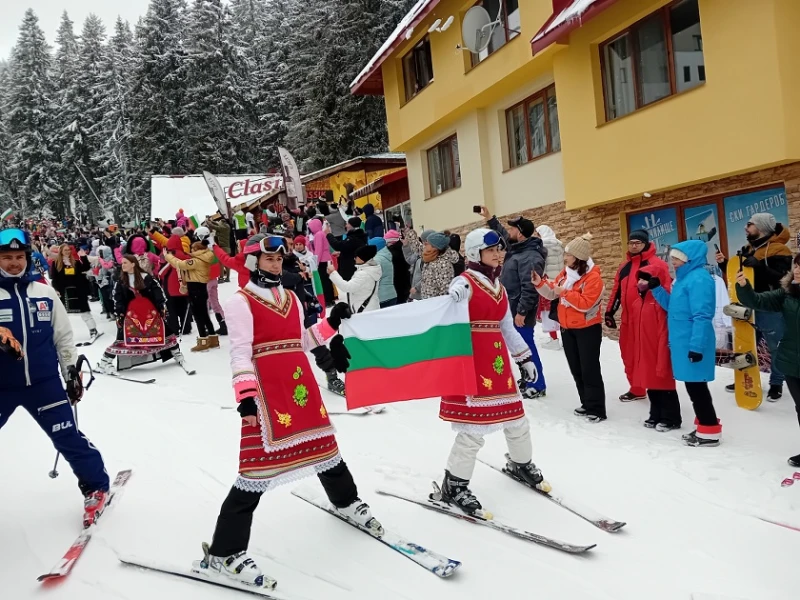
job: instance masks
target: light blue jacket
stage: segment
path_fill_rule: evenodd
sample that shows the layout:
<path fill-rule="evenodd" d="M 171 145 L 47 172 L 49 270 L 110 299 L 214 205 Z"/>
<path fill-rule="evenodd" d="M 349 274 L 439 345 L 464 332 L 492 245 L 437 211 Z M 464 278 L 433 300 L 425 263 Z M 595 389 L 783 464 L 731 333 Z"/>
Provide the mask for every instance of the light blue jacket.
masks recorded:
<path fill-rule="evenodd" d="M 371 238 L 368 243 L 378 248 L 378 252 L 374 260 L 381 266 L 382 274 L 379 284 L 378 293 L 379 299 L 381 303 L 397 298 L 397 293 L 394 286 L 394 269 L 391 252 L 389 251 L 383 238 Z"/>
<path fill-rule="evenodd" d="M 672 248 L 682 251 L 689 259 L 687 263 L 676 269 L 676 279 L 669 294 L 663 287 L 656 288 L 652 292 L 656 300 L 668 313 L 668 335 L 674 378 L 679 381 L 692 382 L 713 381 L 715 376 L 715 351 L 716 345 L 713 324 L 716 297 L 714 280 L 705 268 L 707 253 L 707 245 L 699 240 L 688 240 L 677 244 Z M 702 354 L 702 361 L 692 363 L 688 358 L 689 351 Z"/>

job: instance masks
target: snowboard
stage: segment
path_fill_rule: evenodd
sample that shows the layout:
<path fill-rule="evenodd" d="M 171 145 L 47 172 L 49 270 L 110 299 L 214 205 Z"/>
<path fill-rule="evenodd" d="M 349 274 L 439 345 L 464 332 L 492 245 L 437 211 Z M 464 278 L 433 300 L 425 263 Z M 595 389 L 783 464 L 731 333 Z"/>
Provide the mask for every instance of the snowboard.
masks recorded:
<path fill-rule="evenodd" d="M 756 330 L 754 320 L 754 311 L 750 311 L 751 313 L 749 320 L 732 318 L 733 340 L 733 350 L 736 355 L 750 355 L 752 359 L 748 367 L 734 370 L 735 384 L 735 398 L 738 406 L 750 410 L 755 410 L 761 405 L 763 394 L 760 373 L 757 358 L 757 349 Z M 743 271 L 752 286 L 754 282 L 754 268 L 742 265 L 742 258 L 739 254 L 736 257 L 732 257 L 727 266 L 727 277 L 730 297 L 732 303 L 738 303 L 738 298 L 736 290 L 736 277 L 739 271 Z"/>

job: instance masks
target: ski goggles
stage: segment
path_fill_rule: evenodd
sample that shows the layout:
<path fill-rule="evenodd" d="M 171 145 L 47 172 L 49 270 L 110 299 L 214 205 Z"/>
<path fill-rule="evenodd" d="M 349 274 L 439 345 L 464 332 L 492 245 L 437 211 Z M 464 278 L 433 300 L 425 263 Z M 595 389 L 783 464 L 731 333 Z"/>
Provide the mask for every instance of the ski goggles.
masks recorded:
<path fill-rule="evenodd" d="M 0 233 L 0 247 L 7 247 L 13 250 L 20 249 L 20 250 L 31 245 L 31 238 L 27 231 L 22 231 L 22 229 L 3 229 Z"/>
<path fill-rule="evenodd" d="M 259 240 L 256 245 L 251 242 L 246 244 L 244 250 L 245 254 L 252 254 L 259 251 L 268 254 L 275 254 L 281 252 L 286 253 L 286 248 L 284 238 L 279 236 L 267 236 Z"/>
<path fill-rule="evenodd" d="M 481 249 L 489 248 L 500 245 L 504 249 L 506 244 L 500 234 L 493 230 L 491 230 L 484 234 L 483 239 L 483 243 Z"/>

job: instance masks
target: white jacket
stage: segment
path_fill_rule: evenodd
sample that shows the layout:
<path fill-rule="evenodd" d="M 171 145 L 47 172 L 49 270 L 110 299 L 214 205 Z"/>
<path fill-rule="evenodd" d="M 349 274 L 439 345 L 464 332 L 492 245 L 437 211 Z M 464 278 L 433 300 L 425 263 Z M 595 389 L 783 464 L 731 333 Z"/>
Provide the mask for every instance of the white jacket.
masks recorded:
<path fill-rule="evenodd" d="M 340 293 L 340 300 L 346 301 L 355 315 L 367 299 L 370 299 L 361 313 L 380 309 L 380 304 L 378 288 L 382 273 L 381 266 L 373 259 L 366 263 L 356 266 L 356 272 L 349 281 L 344 280 L 335 270 L 330 276 L 331 282 L 337 287 Z"/>
<path fill-rule="evenodd" d="M 542 240 L 543 244 L 547 251 L 545 267 L 545 273 L 550 280 L 555 279 L 564 268 L 564 250 L 563 245 L 549 226 L 545 225 L 541 225 L 535 229 Z"/>

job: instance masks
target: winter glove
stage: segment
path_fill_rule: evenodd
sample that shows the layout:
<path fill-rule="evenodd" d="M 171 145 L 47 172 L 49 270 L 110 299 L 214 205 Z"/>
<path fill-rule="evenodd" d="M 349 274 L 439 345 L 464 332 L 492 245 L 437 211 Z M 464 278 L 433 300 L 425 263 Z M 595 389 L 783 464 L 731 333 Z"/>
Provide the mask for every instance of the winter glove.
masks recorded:
<path fill-rule="evenodd" d="M 464 283 L 459 282 L 450 288 L 449 293 L 450 297 L 457 303 L 461 302 L 468 299 L 470 290 L 469 286 L 466 282 Z"/>
<path fill-rule="evenodd" d="M 753 254 L 748 256 L 744 257 L 741 264 L 747 267 L 756 267 L 759 265 L 759 261 Z"/>
<path fill-rule="evenodd" d="M 352 357 L 344 344 L 343 336 L 337 335 L 330 340 L 330 350 L 336 370 L 341 373 L 345 373 L 349 368 L 349 359 Z"/>
<path fill-rule="evenodd" d="M 83 384 L 80 378 L 80 374 L 75 365 L 70 365 L 67 370 L 66 387 L 67 395 L 70 401 L 73 405 L 81 400 L 84 392 Z"/>
<path fill-rule="evenodd" d="M 530 357 L 529 357 L 517 363 L 519 367 L 522 379 L 526 383 L 535 383 L 538 379 L 539 374 L 537 369 Z"/>
<path fill-rule="evenodd" d="M 343 302 L 339 302 L 333 307 L 327 320 L 329 325 L 335 330 L 338 331 L 342 320 L 350 318 L 352 315 L 352 311 L 349 305 Z"/>
<path fill-rule="evenodd" d="M 612 313 L 607 313 L 606 312 L 604 321 L 606 326 L 610 329 L 617 329 L 617 324 Z"/>
<path fill-rule="evenodd" d="M 323 372 L 328 372 L 336 368 L 333 357 L 330 350 L 326 346 L 322 345 L 312 349 L 311 352 L 315 357 L 316 364 Z"/>
<path fill-rule="evenodd" d="M 703 359 L 703 354 L 692 351 L 689 351 L 688 356 L 690 362 L 693 363 L 701 362 Z"/>
<path fill-rule="evenodd" d="M 0 350 L 10 355 L 16 359 L 21 359 L 23 356 L 23 352 L 21 346 L 9 329 L 0 326 Z"/>
<path fill-rule="evenodd" d="M 652 290 L 660 286 L 661 283 L 659 278 L 645 271 L 641 270 L 637 272 L 637 278 L 640 280 L 645 280 L 648 284 L 648 289 Z"/>
<path fill-rule="evenodd" d="M 243 399 L 239 404 L 237 408 L 237 411 L 242 418 L 250 416 L 256 417 L 258 415 L 257 408 L 255 401 L 255 398 L 251 396 Z"/>

